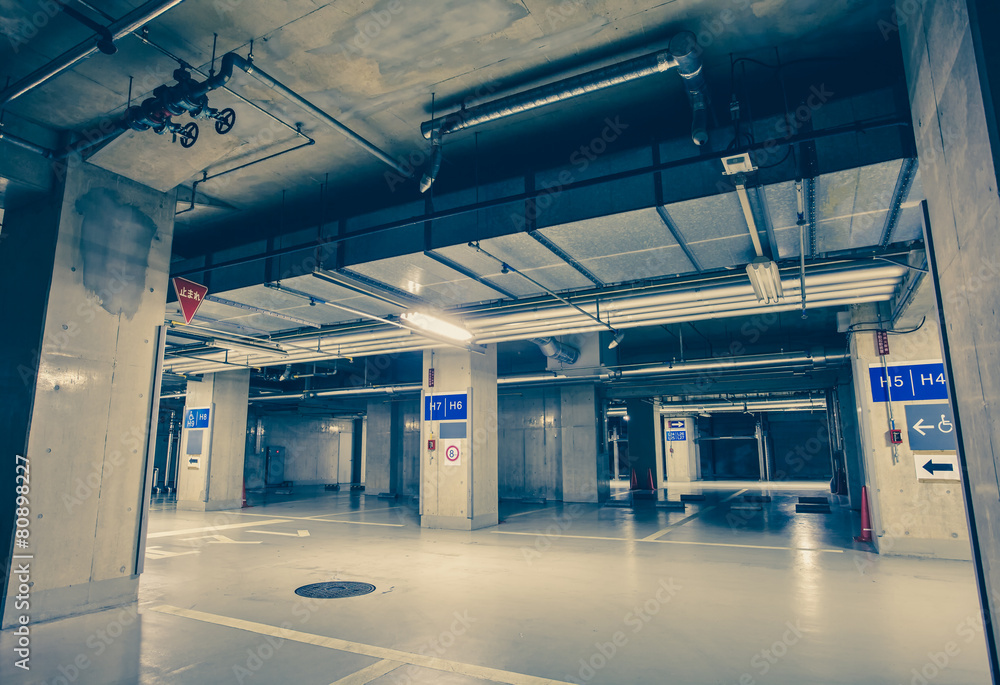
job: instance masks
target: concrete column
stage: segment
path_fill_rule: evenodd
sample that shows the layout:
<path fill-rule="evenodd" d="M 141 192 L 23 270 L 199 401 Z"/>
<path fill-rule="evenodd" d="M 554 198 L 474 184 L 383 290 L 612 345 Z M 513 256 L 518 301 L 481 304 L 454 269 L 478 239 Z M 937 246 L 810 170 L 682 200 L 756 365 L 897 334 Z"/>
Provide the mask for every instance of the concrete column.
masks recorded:
<path fill-rule="evenodd" d="M 16 456 L 27 459 L 30 475 L 24 491 L 28 504 L 26 547 L 16 547 L 14 554 L 31 554 L 30 564 L 30 613 L 13 608 L 19 585 L 14 574 L 5 573 L 2 587 L 8 590 L 2 625 L 10 626 L 24 613 L 32 622 L 87 612 L 134 601 L 137 595 L 143 491 L 151 419 L 155 421 L 158 398 L 153 397 L 156 329 L 163 321 L 175 205 L 174 195 L 157 192 L 89 164 L 70 167 L 52 194 L 6 209 L 0 244 L 0 316 L 5 330 L 0 338 L 0 456 L 6 493 L 13 493 Z M 5 493 L 0 519 L 0 542 L 5 568 L 11 558 L 8 543 L 14 540 L 14 505 Z"/>
<path fill-rule="evenodd" d="M 658 424 L 659 419 L 654 406 L 649 400 L 637 399 L 627 399 L 626 406 L 629 418 L 628 427 L 628 439 L 629 461 L 630 468 L 635 472 L 638 490 L 649 490 L 649 472 L 656 473 L 656 433 L 659 429 Z"/>
<path fill-rule="evenodd" d="M 996 476 L 1000 463 L 1000 425 L 994 413 L 1000 402 L 1000 326 L 994 313 L 1000 297 L 1000 265 L 997 260 L 996 236 L 1000 234 L 1000 197 L 997 192 L 1000 175 L 1000 127 L 997 98 L 1000 91 L 1000 46 L 995 38 L 1000 9 L 993 0 L 927 0 L 917 3 L 897 0 L 897 15 L 921 174 L 929 219 L 927 238 L 941 316 L 944 354 L 953 404 L 964 492 L 993 679 L 1000 679 L 1000 637 L 994 622 L 1000 608 L 1000 490 Z"/>
<path fill-rule="evenodd" d="M 695 441 L 696 435 L 696 416 L 690 416 L 680 417 L 674 416 L 664 418 L 665 425 L 663 432 L 663 437 L 665 453 L 666 482 L 689 482 L 701 480 L 700 459 L 698 445 Z"/>
<path fill-rule="evenodd" d="M 854 384 L 873 527 L 877 548 L 881 554 L 915 555 L 951 559 L 970 559 L 970 554 L 961 486 L 958 481 L 937 480 L 932 477 L 918 477 L 916 466 L 934 457 L 933 453 L 914 449 L 915 431 L 908 426 L 907 411 L 913 416 L 913 408 L 936 403 L 930 400 L 892 401 L 891 408 L 896 427 L 902 431 L 903 443 L 896 446 L 895 453 L 888 437 L 890 408 L 886 402 L 874 400 L 869 370 L 873 367 L 882 375 L 880 358 L 876 351 L 873 332 L 855 332 L 851 340 Z M 886 362 L 890 366 L 888 382 L 894 383 L 895 374 L 890 365 L 939 360 L 940 346 L 937 324 L 933 312 L 920 329 L 912 334 L 892 336 Z M 862 305 L 854 308 L 852 324 L 859 325 L 877 320 L 876 305 Z M 900 393 L 909 389 L 908 373 Z M 881 379 L 875 384 L 877 392 L 881 392 Z"/>
<path fill-rule="evenodd" d="M 570 385 L 560 388 L 561 443 L 562 463 L 562 498 L 564 502 L 603 502 L 610 497 L 610 473 L 607 454 L 604 450 L 601 435 L 603 422 L 599 412 L 597 391 L 594 385 Z"/>
<path fill-rule="evenodd" d="M 242 502 L 250 369 L 205 374 L 201 382 L 188 381 L 180 450 L 177 495 L 177 509 L 207 511 L 240 508 Z"/>
<path fill-rule="evenodd" d="M 421 523 L 422 527 L 470 530 L 496 525 L 498 521 L 498 411 L 496 381 L 496 346 L 488 346 L 486 354 L 451 348 L 424 351 L 421 419 L 421 484 L 420 491 Z M 428 385 L 428 372 L 434 368 L 435 382 L 433 389 Z M 434 450 L 427 448 L 430 439 L 436 440 Z"/>
<path fill-rule="evenodd" d="M 393 482 L 390 470 L 392 443 L 392 403 L 381 398 L 369 400 L 368 404 L 365 437 L 365 494 L 371 496 L 391 493 Z"/>

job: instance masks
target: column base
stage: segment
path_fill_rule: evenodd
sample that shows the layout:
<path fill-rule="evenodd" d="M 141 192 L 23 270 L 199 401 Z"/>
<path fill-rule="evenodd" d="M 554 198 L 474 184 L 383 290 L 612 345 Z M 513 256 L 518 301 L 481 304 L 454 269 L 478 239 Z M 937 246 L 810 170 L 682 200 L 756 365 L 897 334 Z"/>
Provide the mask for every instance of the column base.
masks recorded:
<path fill-rule="evenodd" d="M 433 515 L 425 515 L 421 517 L 421 528 L 456 530 L 475 530 L 487 527 L 496 526 L 498 523 L 498 513 L 494 512 L 487 514 L 483 514 L 472 519 L 464 517 L 441 516 Z"/>
<path fill-rule="evenodd" d="M 16 592 L 8 592 L 7 603 L 3 616 L 2 627 L 4 629 L 18 625 L 19 616 L 26 613 L 30 615 L 32 625 L 41 622 L 100 611 L 119 606 L 137 602 L 139 577 L 136 575 L 45 590 L 33 590 L 30 594 L 30 611 L 19 610 L 15 608 Z"/>
<path fill-rule="evenodd" d="M 232 500 L 212 500 L 208 502 L 197 500 L 178 500 L 175 507 L 179 510 L 194 511 L 212 511 L 242 509 L 242 499 L 234 499 Z"/>

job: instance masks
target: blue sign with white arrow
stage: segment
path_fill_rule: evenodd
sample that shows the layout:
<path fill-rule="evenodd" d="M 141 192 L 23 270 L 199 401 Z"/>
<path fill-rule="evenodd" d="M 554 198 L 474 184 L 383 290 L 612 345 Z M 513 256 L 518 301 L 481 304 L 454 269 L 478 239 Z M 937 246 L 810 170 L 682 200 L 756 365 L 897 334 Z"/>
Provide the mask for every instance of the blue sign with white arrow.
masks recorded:
<path fill-rule="evenodd" d="M 946 403 L 934 403 L 917 405 L 911 404 L 904 405 L 909 443 L 910 448 L 915 451 L 957 451 L 957 441 L 955 437 L 954 422 L 950 404 Z"/>

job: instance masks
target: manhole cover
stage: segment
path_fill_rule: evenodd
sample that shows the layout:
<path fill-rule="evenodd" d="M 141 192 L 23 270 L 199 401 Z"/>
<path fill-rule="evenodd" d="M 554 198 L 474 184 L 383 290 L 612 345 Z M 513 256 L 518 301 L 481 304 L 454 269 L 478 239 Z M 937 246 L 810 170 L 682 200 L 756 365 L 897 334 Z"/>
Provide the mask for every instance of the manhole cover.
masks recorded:
<path fill-rule="evenodd" d="M 303 586 L 296 589 L 295 594 L 309 598 L 318 598 L 327 599 L 353 597 L 367 594 L 372 592 L 376 589 L 374 585 L 362 582 L 322 582 Z"/>

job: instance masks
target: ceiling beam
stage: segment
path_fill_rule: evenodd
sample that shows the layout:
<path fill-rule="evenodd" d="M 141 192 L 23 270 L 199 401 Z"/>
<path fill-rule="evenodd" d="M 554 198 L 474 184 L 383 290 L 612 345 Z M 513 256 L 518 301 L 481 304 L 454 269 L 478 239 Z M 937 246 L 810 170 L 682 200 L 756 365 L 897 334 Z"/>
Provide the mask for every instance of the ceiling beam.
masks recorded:
<path fill-rule="evenodd" d="M 661 206 L 657 206 L 656 211 L 661 220 L 670 233 L 687 257 L 694 269 L 699 273 L 705 270 L 689 247 L 665 207 Z"/>
<path fill-rule="evenodd" d="M 520 299 L 516 294 L 498 285 L 486 277 L 480 275 L 473 270 L 458 263 L 443 255 L 437 253 L 432 250 L 424 250 L 426 256 L 451 269 L 492 289 L 508 298 L 515 300 Z"/>
<path fill-rule="evenodd" d="M 902 164 L 886 218 L 879 245 L 883 250 L 891 243 L 892 235 L 898 223 L 902 207 L 908 196 L 917 170 L 918 163 L 916 158 L 907 158 Z"/>

